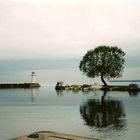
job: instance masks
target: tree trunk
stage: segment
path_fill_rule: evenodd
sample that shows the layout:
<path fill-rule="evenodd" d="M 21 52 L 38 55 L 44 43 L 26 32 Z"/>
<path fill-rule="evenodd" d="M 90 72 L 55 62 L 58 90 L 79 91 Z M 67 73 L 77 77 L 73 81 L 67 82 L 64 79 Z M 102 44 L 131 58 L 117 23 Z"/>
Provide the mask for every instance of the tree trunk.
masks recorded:
<path fill-rule="evenodd" d="M 103 74 L 101 74 L 101 81 L 103 82 L 104 86 L 107 86 L 107 84 L 104 79 L 103 76 Z"/>

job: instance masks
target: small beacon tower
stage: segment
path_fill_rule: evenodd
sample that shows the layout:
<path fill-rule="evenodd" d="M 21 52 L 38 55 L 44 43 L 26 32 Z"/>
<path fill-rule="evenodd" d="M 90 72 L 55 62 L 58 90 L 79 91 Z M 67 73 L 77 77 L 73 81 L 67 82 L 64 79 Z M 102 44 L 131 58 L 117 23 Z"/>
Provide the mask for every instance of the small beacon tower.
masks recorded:
<path fill-rule="evenodd" d="M 36 74 L 37 73 L 33 72 L 31 74 L 31 83 L 36 83 Z"/>

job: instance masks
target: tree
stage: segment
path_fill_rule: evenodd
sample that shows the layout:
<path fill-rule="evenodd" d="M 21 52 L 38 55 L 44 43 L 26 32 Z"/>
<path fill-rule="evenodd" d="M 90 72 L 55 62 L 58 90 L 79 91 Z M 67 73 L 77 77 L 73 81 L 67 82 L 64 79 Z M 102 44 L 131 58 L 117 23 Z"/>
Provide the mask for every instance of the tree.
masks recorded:
<path fill-rule="evenodd" d="M 100 76 L 101 78 L 102 83 L 103 81 L 104 86 L 107 86 L 107 84 L 104 78 L 109 78 L 107 79 L 113 78 L 117 78 L 122 76 L 122 72 L 124 67 L 124 62 L 125 62 L 124 58 L 125 54 L 121 49 L 115 46 L 116 47 L 110 46 L 100 46 L 94 49 L 88 51 L 84 56 L 80 63 L 79 67 L 82 72 L 83 70 L 83 74 L 85 74 L 89 77 L 94 78 Z"/>

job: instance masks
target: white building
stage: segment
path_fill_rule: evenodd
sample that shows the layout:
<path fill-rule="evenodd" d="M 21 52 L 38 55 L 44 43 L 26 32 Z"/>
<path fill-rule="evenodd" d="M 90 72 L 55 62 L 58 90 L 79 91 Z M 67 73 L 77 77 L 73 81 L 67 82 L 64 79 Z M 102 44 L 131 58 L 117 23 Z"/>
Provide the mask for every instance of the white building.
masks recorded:
<path fill-rule="evenodd" d="M 36 74 L 37 73 L 33 72 L 31 74 L 31 83 L 36 83 Z"/>

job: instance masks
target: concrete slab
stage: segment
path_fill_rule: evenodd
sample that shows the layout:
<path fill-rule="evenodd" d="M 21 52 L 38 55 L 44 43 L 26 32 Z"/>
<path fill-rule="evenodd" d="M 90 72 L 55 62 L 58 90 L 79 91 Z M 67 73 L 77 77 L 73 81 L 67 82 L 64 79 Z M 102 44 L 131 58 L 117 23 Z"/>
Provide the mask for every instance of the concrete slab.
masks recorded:
<path fill-rule="evenodd" d="M 72 135 L 60 133 L 49 131 L 38 131 L 40 132 L 36 132 L 25 136 L 21 136 L 16 138 L 10 139 L 8 140 L 98 140 L 100 139 L 92 138 L 84 137 Z"/>

